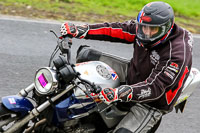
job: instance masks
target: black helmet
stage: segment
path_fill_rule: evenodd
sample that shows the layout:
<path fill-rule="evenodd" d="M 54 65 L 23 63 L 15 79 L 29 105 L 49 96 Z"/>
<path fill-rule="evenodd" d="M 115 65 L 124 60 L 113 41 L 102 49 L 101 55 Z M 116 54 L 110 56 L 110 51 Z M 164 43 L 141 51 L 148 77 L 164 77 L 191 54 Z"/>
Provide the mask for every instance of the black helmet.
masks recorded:
<path fill-rule="evenodd" d="M 150 48 L 155 46 L 159 44 L 168 37 L 173 27 L 174 23 L 174 13 L 172 8 L 169 4 L 162 2 L 151 2 L 143 7 L 143 8 L 139 13 L 137 17 L 136 26 L 136 32 L 139 43 L 141 45 L 145 47 Z"/>

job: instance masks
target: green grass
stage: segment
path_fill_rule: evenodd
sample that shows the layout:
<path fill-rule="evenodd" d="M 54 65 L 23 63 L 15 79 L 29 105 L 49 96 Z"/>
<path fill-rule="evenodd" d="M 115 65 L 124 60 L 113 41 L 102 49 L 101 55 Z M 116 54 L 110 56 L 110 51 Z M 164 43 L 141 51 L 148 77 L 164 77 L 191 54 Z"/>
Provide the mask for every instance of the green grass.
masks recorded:
<path fill-rule="evenodd" d="M 51 11 L 55 11 L 59 10 L 60 7 L 62 7 L 62 3 L 63 2 L 59 2 L 48 0 L 0 0 L 0 2 L 6 6 L 18 6 L 16 7 L 25 6 L 29 6 L 33 7 L 37 9 Z M 66 3 L 63 4 L 64 6 L 65 5 Z"/>
<path fill-rule="evenodd" d="M 137 14 L 137 11 L 141 10 L 142 7 L 146 4 L 156 0 L 123 0 L 125 1 L 119 0 L 75 0 L 72 2 L 77 2 L 81 3 L 81 4 L 85 10 L 90 12 L 91 11 L 100 14 L 104 14 L 108 13 L 115 14 L 130 16 L 134 16 L 131 14 Z M 169 3 L 173 8 L 176 14 L 183 16 L 190 17 L 200 17 L 200 0 L 162 0 L 165 2 Z"/>
<path fill-rule="evenodd" d="M 75 12 L 74 11 L 78 12 L 79 11 L 87 13 L 94 13 L 103 15 L 106 14 L 115 14 L 129 16 L 135 16 L 140 9 L 146 4 L 156 0 L 0 0 L 0 2 L 6 3 L 7 5 L 11 4 L 10 5 L 14 3 L 19 6 L 22 5 L 30 5 L 38 9 L 44 9 L 50 11 L 57 11 L 61 10 L 58 8 L 66 9 L 69 11 Z M 162 0 L 165 2 L 169 3 L 173 8 L 176 14 L 183 16 L 196 18 L 195 17 L 199 18 L 200 16 L 200 0 Z M 71 10 L 70 8 L 71 3 L 72 5 L 73 3 L 73 7 Z"/>
<path fill-rule="evenodd" d="M 123 18 L 128 18 L 126 19 L 134 18 L 136 17 L 138 13 L 144 5 L 155 0 L 0 0 L 0 5 L 6 6 L 10 6 L 23 7 L 30 6 L 35 9 L 57 13 L 59 12 L 71 14 L 75 16 L 77 15 L 81 16 L 88 17 L 88 21 L 93 22 L 98 22 L 98 17 L 96 18 L 91 18 L 93 17 L 89 14 L 94 14 L 98 16 L 110 16 L 110 19 L 115 16 L 123 16 Z M 187 25 L 187 24 L 200 26 L 200 0 L 161 0 L 168 3 L 173 7 L 176 17 L 175 21 L 182 24 Z M 70 20 L 72 19 L 70 18 L 65 18 Z M 109 18 L 105 18 L 108 19 L 109 22 Z M 103 20 L 100 21 L 104 21 L 104 18 Z"/>

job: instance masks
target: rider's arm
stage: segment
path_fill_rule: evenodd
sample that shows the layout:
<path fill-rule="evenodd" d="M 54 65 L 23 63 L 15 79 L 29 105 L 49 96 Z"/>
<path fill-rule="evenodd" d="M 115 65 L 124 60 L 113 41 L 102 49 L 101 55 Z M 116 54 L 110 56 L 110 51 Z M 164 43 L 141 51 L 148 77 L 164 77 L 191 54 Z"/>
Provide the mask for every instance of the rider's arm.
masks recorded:
<path fill-rule="evenodd" d="M 106 23 L 90 25 L 79 25 L 79 26 L 69 22 L 66 22 L 61 25 L 60 30 L 62 36 L 66 36 L 66 35 L 77 38 L 81 39 L 84 38 L 86 39 L 101 40 L 115 42 L 129 43 L 133 43 L 135 39 L 136 27 L 136 25 L 134 21 L 127 21 L 123 23 L 117 23 L 119 22 L 113 23 Z"/>
<path fill-rule="evenodd" d="M 113 23 L 107 23 L 99 24 L 89 25 L 89 30 L 86 36 L 85 35 L 85 39 L 101 40 L 115 42 L 132 43 L 134 42 L 135 38 L 136 27 L 134 22 L 132 21 L 127 21 L 123 23 L 117 23 L 119 22 Z"/>

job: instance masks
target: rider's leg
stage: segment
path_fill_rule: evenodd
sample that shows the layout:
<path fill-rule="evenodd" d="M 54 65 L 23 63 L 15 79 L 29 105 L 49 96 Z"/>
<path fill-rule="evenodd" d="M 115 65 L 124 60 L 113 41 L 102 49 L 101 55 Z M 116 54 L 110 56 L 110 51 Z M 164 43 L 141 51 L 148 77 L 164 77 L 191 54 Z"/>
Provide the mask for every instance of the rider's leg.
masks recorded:
<path fill-rule="evenodd" d="M 119 77 L 121 83 L 125 83 L 126 81 L 128 65 L 129 65 L 129 60 L 113 55 L 106 53 L 102 52 L 92 49 L 87 46 L 81 46 L 78 50 L 76 60 L 77 63 L 88 61 L 101 61 L 105 63 L 111 67 L 111 68 L 115 70 Z"/>
<path fill-rule="evenodd" d="M 133 106 L 130 111 L 122 120 L 117 126 L 115 130 L 114 129 L 114 133 L 150 133 L 155 132 L 155 131 L 159 125 L 162 117 L 163 115 L 163 113 L 159 110 L 146 105 L 138 104 L 137 104 Z"/>

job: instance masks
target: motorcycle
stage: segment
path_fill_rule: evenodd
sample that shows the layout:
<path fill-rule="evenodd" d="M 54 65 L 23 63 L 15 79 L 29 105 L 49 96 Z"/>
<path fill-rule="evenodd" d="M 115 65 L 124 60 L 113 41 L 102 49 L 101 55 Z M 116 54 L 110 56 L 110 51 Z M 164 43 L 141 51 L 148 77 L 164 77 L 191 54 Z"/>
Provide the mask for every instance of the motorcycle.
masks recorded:
<path fill-rule="evenodd" d="M 51 56 L 48 67 L 42 67 L 35 72 L 34 82 L 24 89 L 23 89 L 16 95 L 2 97 L 0 104 L 0 133 L 23 133 L 21 132 L 30 133 L 34 132 L 37 133 L 77 133 L 112 132 L 115 127 L 128 112 L 128 111 L 120 109 L 116 103 L 107 105 L 99 99 L 98 94 L 101 90 L 101 88 L 105 88 L 109 87 L 114 88 L 118 87 L 120 84 L 119 78 L 116 72 L 108 65 L 100 61 L 93 61 L 77 63 L 75 65 L 71 63 L 71 55 L 72 39 L 68 37 L 58 37 L 54 31 L 50 31 L 58 38 L 56 47 Z M 185 84 L 181 94 L 175 105 L 176 112 L 180 109 L 182 113 L 188 99 L 200 83 L 200 73 L 198 69 L 192 68 L 189 76 Z M 60 55 L 56 58 L 55 57 L 59 50 Z"/>

